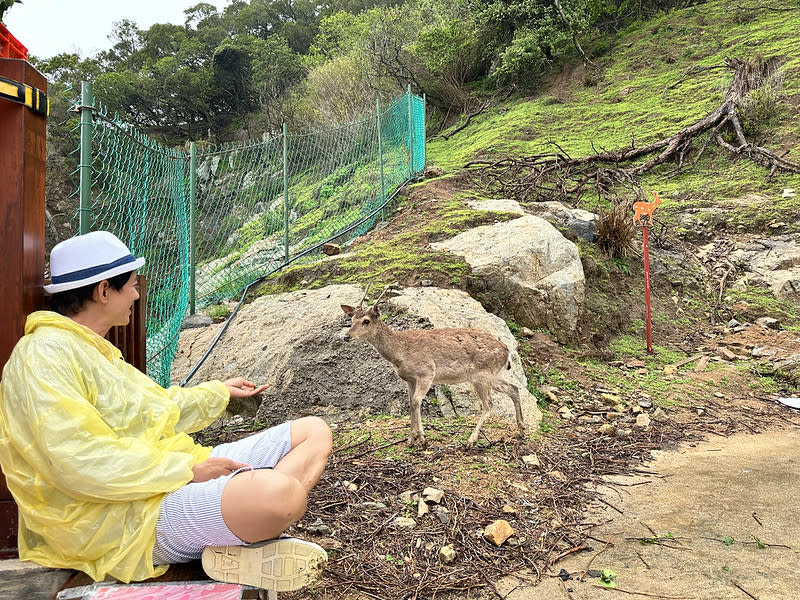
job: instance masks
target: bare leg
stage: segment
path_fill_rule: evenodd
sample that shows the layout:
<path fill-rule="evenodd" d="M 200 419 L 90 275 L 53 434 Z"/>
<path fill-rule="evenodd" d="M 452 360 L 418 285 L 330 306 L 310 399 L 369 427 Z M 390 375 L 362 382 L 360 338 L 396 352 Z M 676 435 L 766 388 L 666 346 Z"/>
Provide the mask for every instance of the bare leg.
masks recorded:
<path fill-rule="evenodd" d="M 275 538 L 302 517 L 306 509 L 308 493 L 318 481 L 325 467 L 332 448 L 332 436 L 327 424 L 319 417 L 305 417 L 291 423 L 291 450 L 270 470 L 245 471 L 231 478 L 224 488 L 221 501 L 222 516 L 232 533 L 244 541 L 252 542 Z"/>

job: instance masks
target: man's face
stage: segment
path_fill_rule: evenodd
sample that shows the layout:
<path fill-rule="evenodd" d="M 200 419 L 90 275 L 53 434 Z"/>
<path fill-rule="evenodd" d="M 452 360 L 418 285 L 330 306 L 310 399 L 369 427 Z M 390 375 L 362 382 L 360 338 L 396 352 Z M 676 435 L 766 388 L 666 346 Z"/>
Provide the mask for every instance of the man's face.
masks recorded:
<path fill-rule="evenodd" d="M 123 287 L 118 291 L 110 287 L 108 288 L 109 298 L 109 310 L 112 311 L 114 319 L 114 325 L 118 325 L 123 326 L 128 324 L 130 320 L 132 307 L 135 302 L 140 297 L 137 271 L 133 271 L 129 279 Z"/>

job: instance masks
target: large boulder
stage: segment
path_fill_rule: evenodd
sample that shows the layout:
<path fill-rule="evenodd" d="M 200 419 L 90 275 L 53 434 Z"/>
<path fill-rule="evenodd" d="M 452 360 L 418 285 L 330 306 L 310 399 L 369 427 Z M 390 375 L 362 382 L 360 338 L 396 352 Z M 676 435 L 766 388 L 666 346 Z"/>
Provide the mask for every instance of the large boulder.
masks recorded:
<path fill-rule="evenodd" d="M 545 328 L 563 342 L 574 336 L 584 301 L 585 281 L 582 265 L 576 245 L 565 238 L 553 225 L 541 218 L 528 215 L 506 222 L 474 228 L 443 242 L 431 244 L 432 249 L 447 251 L 463 257 L 472 269 L 473 275 L 481 281 L 493 299 L 489 304 L 496 305 L 518 324 L 532 328 Z"/>

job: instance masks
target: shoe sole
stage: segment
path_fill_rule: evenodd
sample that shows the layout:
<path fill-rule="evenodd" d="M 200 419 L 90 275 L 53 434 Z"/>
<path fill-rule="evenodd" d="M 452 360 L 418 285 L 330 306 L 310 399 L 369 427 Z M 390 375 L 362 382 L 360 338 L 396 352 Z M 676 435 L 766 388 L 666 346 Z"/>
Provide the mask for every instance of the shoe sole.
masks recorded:
<path fill-rule="evenodd" d="M 311 583 L 319 577 L 328 558 L 325 550 L 316 544 L 302 540 L 290 538 L 283 538 L 256 545 L 238 546 L 205 547 L 201 560 L 203 569 L 208 576 L 217 581 L 242 584 L 278 592 L 294 591 Z"/>

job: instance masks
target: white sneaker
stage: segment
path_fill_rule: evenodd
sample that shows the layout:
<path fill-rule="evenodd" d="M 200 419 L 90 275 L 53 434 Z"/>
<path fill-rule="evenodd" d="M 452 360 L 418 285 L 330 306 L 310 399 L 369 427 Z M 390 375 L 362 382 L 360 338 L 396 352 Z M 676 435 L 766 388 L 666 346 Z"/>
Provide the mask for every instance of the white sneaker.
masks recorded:
<path fill-rule="evenodd" d="M 304 587 L 318 578 L 328 558 L 325 550 L 317 544 L 295 538 L 279 538 L 274 540 L 243 546 L 210 546 L 205 548 L 202 554 L 202 568 L 208 576 L 217 581 L 242 584 L 278 592 L 292 591 Z"/>

